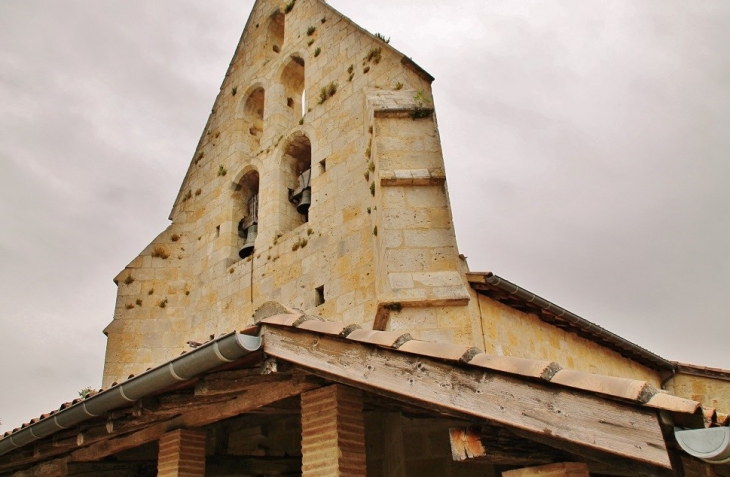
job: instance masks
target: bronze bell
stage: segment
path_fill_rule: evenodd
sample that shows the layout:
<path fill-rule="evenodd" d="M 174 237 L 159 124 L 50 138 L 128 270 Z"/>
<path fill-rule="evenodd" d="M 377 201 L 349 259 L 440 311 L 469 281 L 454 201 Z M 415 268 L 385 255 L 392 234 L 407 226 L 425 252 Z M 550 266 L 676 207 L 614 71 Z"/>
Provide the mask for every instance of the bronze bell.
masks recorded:
<path fill-rule="evenodd" d="M 243 259 L 249 256 L 253 253 L 254 247 L 254 243 L 257 236 L 257 232 L 258 224 L 253 224 L 246 229 L 246 238 L 245 242 L 243 246 L 239 252 L 239 257 Z"/>
<path fill-rule="evenodd" d="M 297 212 L 302 215 L 307 215 L 311 204 L 311 188 L 308 187 L 302 191 L 301 198 L 297 206 Z"/>

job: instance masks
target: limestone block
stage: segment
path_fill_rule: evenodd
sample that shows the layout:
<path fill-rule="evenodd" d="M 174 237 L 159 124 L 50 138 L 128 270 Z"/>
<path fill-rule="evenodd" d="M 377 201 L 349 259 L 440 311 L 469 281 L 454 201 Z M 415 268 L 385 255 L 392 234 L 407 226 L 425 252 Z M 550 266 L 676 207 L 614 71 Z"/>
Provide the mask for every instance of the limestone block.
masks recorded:
<path fill-rule="evenodd" d="M 389 284 L 391 289 L 395 290 L 404 289 L 409 289 L 414 287 L 414 280 L 413 278 L 414 274 L 410 273 L 388 273 Z"/>

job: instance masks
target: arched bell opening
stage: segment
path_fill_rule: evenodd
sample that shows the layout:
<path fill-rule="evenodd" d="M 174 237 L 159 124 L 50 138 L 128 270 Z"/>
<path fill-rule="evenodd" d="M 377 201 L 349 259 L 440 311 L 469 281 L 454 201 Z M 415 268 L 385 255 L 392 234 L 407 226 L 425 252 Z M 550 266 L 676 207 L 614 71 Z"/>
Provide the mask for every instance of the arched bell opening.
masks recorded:
<path fill-rule="evenodd" d="M 301 132 L 290 139 L 285 149 L 281 163 L 281 172 L 283 180 L 283 184 L 286 189 L 289 204 L 285 209 L 282 230 L 287 231 L 307 222 L 312 198 L 311 183 L 311 144 L 309 138 Z"/>
<path fill-rule="evenodd" d="M 263 88 L 259 87 L 250 93 L 246 100 L 244 107 L 244 119 L 246 127 L 246 131 L 244 131 L 244 136 L 251 152 L 255 151 L 259 149 L 261 144 L 261 139 L 263 135 L 263 126 L 265 93 Z"/>
<path fill-rule="evenodd" d="M 284 92 L 286 100 L 287 112 L 289 127 L 293 126 L 305 114 L 304 110 L 305 106 L 304 101 L 305 75 L 305 62 L 300 56 L 292 56 L 282 71 L 280 81 L 284 88 Z"/>
<path fill-rule="evenodd" d="M 266 47 L 268 51 L 278 54 L 283 49 L 285 34 L 285 16 L 281 11 L 277 11 L 272 14 L 269 20 L 267 30 L 267 43 Z"/>
<path fill-rule="evenodd" d="M 259 173 L 254 170 L 244 175 L 237 185 L 236 209 L 241 217 L 237 225 L 239 239 L 239 243 L 242 244 L 238 252 L 239 257 L 243 259 L 248 257 L 253 254 L 255 242 L 258 232 L 259 179 Z"/>

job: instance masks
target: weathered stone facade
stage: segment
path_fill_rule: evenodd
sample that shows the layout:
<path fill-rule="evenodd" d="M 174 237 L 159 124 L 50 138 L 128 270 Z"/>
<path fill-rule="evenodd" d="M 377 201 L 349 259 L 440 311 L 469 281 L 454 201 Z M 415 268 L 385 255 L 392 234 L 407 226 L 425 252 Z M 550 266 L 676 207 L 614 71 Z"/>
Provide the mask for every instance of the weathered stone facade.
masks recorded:
<path fill-rule="evenodd" d="M 659 388 L 662 380 L 659 373 L 598 344 L 475 293 L 464 278 L 468 268 L 457 250 L 438 130 L 428 74 L 381 39 L 365 31 L 320 0 L 301 0 L 289 4 L 258 0 L 253 9 L 171 213 L 172 224 L 115 278 L 119 288 L 114 320 L 105 330 L 108 336 L 103 386 L 172 358 L 188 348 L 186 343 L 251 325 L 254 309 L 271 300 L 329 319 L 411 334 L 413 338 L 473 345 L 490 353 L 551 360 L 578 370 L 646 380 Z M 241 260 L 238 253 L 246 240 L 238 235 L 239 220 L 257 215 L 258 227 L 252 254 Z M 310 169 L 311 206 L 304 216 L 288 198 L 300 185 L 299 175 Z"/>

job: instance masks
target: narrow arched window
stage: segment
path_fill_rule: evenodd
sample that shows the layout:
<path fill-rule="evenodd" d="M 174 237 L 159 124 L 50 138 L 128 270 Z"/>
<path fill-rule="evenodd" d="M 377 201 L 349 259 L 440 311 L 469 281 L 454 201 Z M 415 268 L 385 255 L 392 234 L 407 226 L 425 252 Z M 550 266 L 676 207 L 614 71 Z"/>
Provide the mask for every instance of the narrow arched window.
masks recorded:
<path fill-rule="evenodd" d="M 238 223 L 238 231 L 240 247 L 238 254 L 240 258 L 245 258 L 249 256 L 253 253 L 258 230 L 259 181 L 259 174 L 256 170 L 246 173 L 236 187 L 240 191 L 240 195 L 236 198 L 237 202 L 235 209 L 241 218 Z"/>
<path fill-rule="evenodd" d="M 311 181 L 311 143 L 307 136 L 300 133 L 290 139 L 286 147 L 281 163 L 281 175 L 284 187 L 286 187 L 289 204 L 284 206 L 283 215 L 282 231 L 286 232 L 308 221 L 309 208 L 312 200 Z"/>
<path fill-rule="evenodd" d="M 287 113 L 290 125 L 294 125 L 304 114 L 304 108 L 305 64 L 303 59 L 297 56 L 292 56 L 282 72 L 280 80 L 284 88 L 287 106 Z"/>
<path fill-rule="evenodd" d="M 285 18 L 284 14 L 278 11 L 271 16 L 268 24 L 267 49 L 275 53 L 279 53 L 283 47 L 285 34 Z"/>
<path fill-rule="evenodd" d="M 264 107 L 265 93 L 263 88 L 259 87 L 254 90 L 247 98 L 244 107 L 244 118 L 247 130 L 245 131 L 244 136 L 251 152 L 258 150 L 261 145 L 261 139 L 263 134 L 264 116 Z"/>

